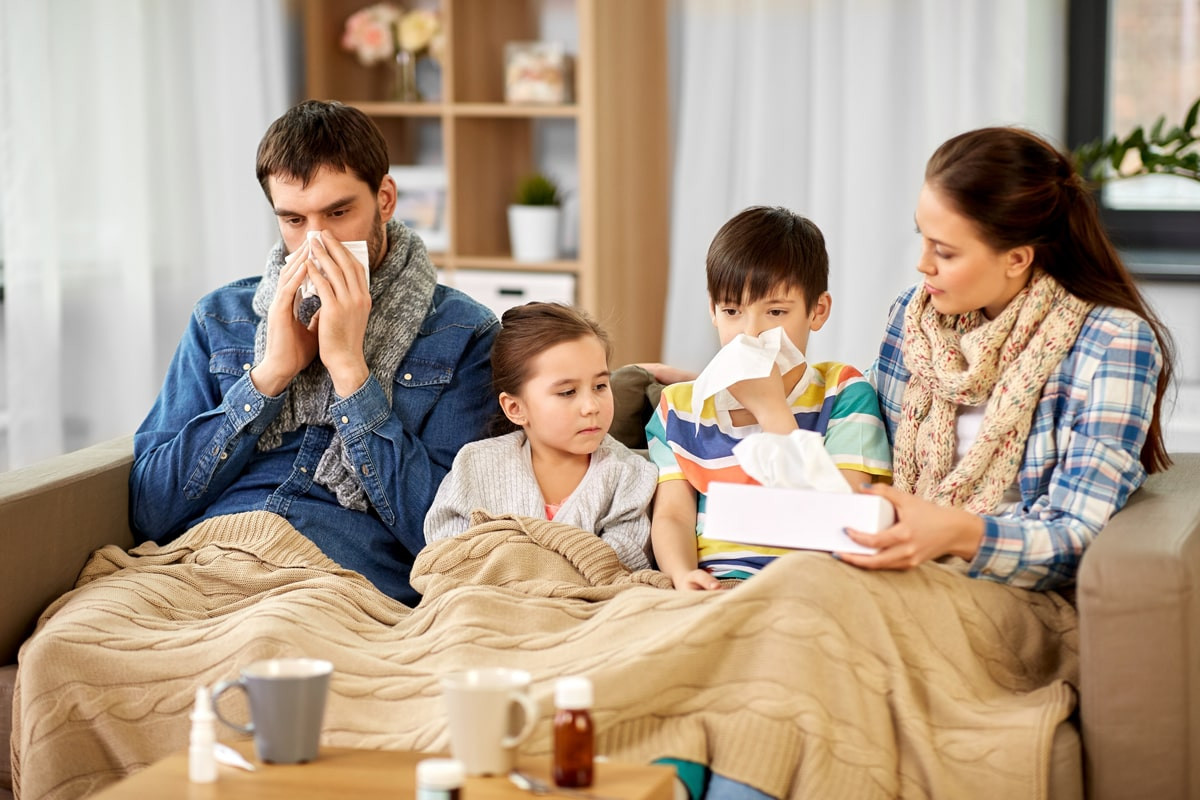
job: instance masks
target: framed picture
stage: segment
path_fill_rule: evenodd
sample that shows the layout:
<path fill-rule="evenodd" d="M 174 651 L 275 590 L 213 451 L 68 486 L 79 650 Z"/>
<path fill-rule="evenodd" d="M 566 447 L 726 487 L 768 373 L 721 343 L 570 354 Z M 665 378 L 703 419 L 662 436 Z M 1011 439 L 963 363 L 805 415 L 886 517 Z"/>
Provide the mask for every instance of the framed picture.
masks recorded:
<path fill-rule="evenodd" d="M 443 251 L 448 248 L 448 229 L 446 209 L 446 171 L 442 165 L 393 165 L 388 169 L 397 186 L 397 202 L 393 217 L 403 223 L 421 237 L 430 252 Z"/>
<path fill-rule="evenodd" d="M 508 42 L 505 48 L 505 100 L 512 103 L 553 104 L 569 103 L 573 101 L 571 58 L 561 43 L 547 42 Z"/>

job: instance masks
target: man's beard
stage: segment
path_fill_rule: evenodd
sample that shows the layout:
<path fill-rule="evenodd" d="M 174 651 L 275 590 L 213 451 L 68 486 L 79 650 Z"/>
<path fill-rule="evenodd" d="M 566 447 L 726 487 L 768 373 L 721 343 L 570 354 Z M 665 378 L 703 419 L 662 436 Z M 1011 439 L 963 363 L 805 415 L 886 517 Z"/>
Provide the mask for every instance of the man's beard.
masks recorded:
<path fill-rule="evenodd" d="M 372 227 L 367 239 L 368 255 L 368 261 L 372 272 L 381 266 L 388 249 L 388 244 L 385 223 L 381 220 Z"/>

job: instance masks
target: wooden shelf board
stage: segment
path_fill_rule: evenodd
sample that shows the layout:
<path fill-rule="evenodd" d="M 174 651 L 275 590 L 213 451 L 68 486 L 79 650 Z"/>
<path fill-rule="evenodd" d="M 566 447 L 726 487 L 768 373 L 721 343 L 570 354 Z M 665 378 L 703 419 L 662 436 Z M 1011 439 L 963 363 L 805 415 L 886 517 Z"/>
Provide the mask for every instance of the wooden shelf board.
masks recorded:
<path fill-rule="evenodd" d="M 454 259 L 455 269 L 481 269 L 546 272 L 560 272 L 577 273 L 581 266 L 577 260 L 569 259 L 541 262 L 521 262 L 507 256 L 481 256 L 459 255 Z"/>
<path fill-rule="evenodd" d="M 506 103 L 456 103 L 451 106 L 452 113 L 457 116 L 468 117 L 538 118 L 576 118 L 580 112 L 575 104 L 556 105 L 512 104 Z"/>
<path fill-rule="evenodd" d="M 441 103 L 426 102 L 408 103 L 381 101 L 353 101 L 348 103 L 361 110 L 369 115 L 381 117 L 439 117 L 444 114 L 447 106 Z"/>

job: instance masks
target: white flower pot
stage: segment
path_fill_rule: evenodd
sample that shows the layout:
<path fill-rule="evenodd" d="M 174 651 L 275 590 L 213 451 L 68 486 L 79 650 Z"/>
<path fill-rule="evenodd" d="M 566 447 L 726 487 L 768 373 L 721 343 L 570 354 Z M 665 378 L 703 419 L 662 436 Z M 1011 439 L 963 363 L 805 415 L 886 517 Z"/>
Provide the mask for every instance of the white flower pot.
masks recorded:
<path fill-rule="evenodd" d="M 520 262 L 536 262 L 557 260 L 560 256 L 560 236 L 561 208 L 557 206 L 537 206 L 509 205 L 508 210 L 509 233 L 513 259 Z"/>

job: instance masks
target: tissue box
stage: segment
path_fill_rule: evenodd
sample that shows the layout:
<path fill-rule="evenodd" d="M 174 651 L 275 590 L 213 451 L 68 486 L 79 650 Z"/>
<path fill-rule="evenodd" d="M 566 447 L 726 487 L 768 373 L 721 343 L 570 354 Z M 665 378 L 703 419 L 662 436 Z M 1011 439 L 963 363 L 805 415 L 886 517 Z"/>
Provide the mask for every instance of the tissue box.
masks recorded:
<path fill-rule="evenodd" d="M 707 538 L 769 547 L 863 553 L 876 552 L 852 541 L 842 530 L 847 527 L 873 533 L 889 527 L 895 520 L 894 508 L 887 500 L 873 495 L 824 492 L 727 483 L 711 483 L 708 488 L 704 534 Z"/>

